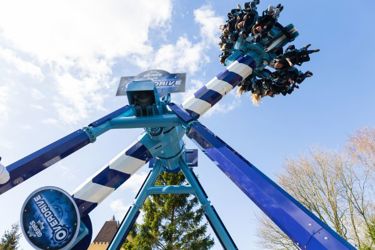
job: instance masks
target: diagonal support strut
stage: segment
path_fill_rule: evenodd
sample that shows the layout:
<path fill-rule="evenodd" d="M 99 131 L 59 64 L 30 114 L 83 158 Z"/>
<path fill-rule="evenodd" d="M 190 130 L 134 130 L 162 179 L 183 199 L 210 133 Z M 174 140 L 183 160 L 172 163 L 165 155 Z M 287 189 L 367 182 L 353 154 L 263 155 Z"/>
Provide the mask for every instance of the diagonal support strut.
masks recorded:
<path fill-rule="evenodd" d="M 164 171 L 164 167 L 156 162 L 155 163 L 152 170 L 146 179 L 138 194 L 134 203 L 127 212 L 116 234 L 108 247 L 109 250 L 119 250 L 121 246 L 135 222 L 140 212 L 139 211 L 149 195 L 156 194 L 192 194 L 196 196 L 200 202 L 204 210 L 206 217 L 214 231 L 224 249 L 229 250 L 236 250 L 238 249 L 213 206 L 211 204 L 204 190 L 193 171 L 188 165 L 182 162 L 180 168 L 190 185 L 157 186 L 154 186 L 155 182 L 160 174 Z"/>

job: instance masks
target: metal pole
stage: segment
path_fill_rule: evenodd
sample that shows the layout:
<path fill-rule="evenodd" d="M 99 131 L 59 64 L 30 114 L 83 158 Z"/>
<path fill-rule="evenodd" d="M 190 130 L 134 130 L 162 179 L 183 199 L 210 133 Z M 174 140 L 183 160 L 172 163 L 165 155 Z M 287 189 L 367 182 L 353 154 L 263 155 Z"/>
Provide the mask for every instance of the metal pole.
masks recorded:
<path fill-rule="evenodd" d="M 137 197 L 133 205 L 129 209 L 110 245 L 107 249 L 112 250 L 119 250 L 139 214 L 139 211 L 148 196 L 152 194 L 191 194 L 196 195 L 204 210 L 206 216 L 222 245 L 227 250 L 238 250 L 234 242 L 214 208 L 210 203 L 207 196 L 194 173 L 184 162 L 180 167 L 190 185 L 155 186 L 154 183 L 163 170 L 163 166 L 157 163 L 156 162 L 150 175 L 148 176 Z"/>
<path fill-rule="evenodd" d="M 235 244 L 229 233 L 222 222 L 213 206 L 210 203 L 206 194 L 203 189 L 194 173 L 187 165 L 183 163 L 180 167 L 186 178 L 195 191 L 195 194 L 199 200 L 205 212 L 207 218 L 220 241 L 223 247 L 227 250 L 234 250 L 238 249 Z"/>
<path fill-rule="evenodd" d="M 119 250 L 127 235 L 134 223 L 139 214 L 139 211 L 149 194 L 148 189 L 153 186 L 157 178 L 163 170 L 163 167 L 157 164 L 155 164 L 151 173 L 146 180 L 137 197 L 133 205 L 129 209 L 117 232 L 109 246 L 107 250 Z"/>
<path fill-rule="evenodd" d="M 181 125 L 181 120 L 174 114 L 165 114 L 161 115 L 158 115 L 146 117 L 117 117 L 111 120 L 110 123 L 111 124 L 113 129 L 128 128 L 146 128 L 169 127 L 179 125 Z"/>
<path fill-rule="evenodd" d="M 195 194 L 195 190 L 190 186 L 180 185 L 170 185 L 168 186 L 158 186 L 150 187 L 148 190 L 148 191 L 150 195 L 155 194 Z"/>

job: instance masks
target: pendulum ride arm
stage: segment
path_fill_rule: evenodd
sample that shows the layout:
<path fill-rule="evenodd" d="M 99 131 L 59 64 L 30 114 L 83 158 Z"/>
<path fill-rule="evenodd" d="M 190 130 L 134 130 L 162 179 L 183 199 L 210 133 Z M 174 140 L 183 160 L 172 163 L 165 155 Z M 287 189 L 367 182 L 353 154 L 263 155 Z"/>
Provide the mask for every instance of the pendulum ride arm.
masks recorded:
<path fill-rule="evenodd" d="M 89 213 L 101 202 L 113 192 L 152 158 L 157 154 L 168 146 L 170 142 L 167 139 L 166 141 L 153 139 L 148 132 L 144 132 L 138 139 L 114 158 L 106 165 L 84 183 L 74 192 L 73 197 L 78 207 L 80 212 L 83 216 Z M 141 127 L 146 128 L 173 127 L 182 124 L 181 119 L 174 114 L 165 114 L 156 116 L 131 118 L 127 117 L 115 118 L 111 120 L 112 128 L 118 128 Z"/>
<path fill-rule="evenodd" d="M 321 221 L 301 204 L 265 175 L 240 155 L 224 142 L 196 120 L 211 108 L 226 94 L 252 73 L 256 66 L 256 61 L 249 55 L 245 55 L 235 61 L 222 73 L 217 76 L 196 92 L 193 96 L 183 103 L 182 108 L 174 104 L 169 105 L 172 111 L 182 119 L 188 126 L 188 131 L 187 135 L 200 146 L 204 153 L 260 208 L 272 220 L 297 244 L 304 249 L 356 249 Z"/>
<path fill-rule="evenodd" d="M 95 137 L 90 133 L 90 129 L 100 128 L 103 124 L 120 115 L 126 115 L 132 113 L 130 106 L 125 106 L 92 123 L 87 127 L 76 131 L 35 152 L 7 166 L 6 170 L 9 175 L 8 181 L 4 183 L 0 183 L 0 194 L 5 192 L 26 180 L 35 175 L 66 157 L 87 145 L 90 143 L 95 141 Z"/>
<path fill-rule="evenodd" d="M 284 232 L 302 249 L 312 249 L 316 250 L 325 249 L 334 249 L 341 250 L 356 249 L 336 233 L 279 186 L 214 134 L 200 123 L 196 121 L 191 124 L 190 129 L 187 134 L 217 166 L 276 224 Z"/>
<path fill-rule="evenodd" d="M 256 66 L 256 62 L 251 55 L 246 55 L 239 58 L 232 63 L 227 67 L 225 71 L 219 74 L 205 85 L 195 92 L 194 95 L 187 99 L 182 105 L 182 106 L 194 119 L 198 118 L 206 112 L 218 102 L 228 93 L 240 83 L 244 79 L 251 75 Z"/>
<path fill-rule="evenodd" d="M 142 141 L 147 135 L 144 135 L 142 139 L 136 141 L 131 145 L 120 153 L 105 166 L 84 183 L 74 192 L 73 197 L 79 209 L 81 215 L 86 215 L 90 212 L 101 202 L 120 186 L 129 178 L 152 158 L 150 151 L 145 147 Z"/>
<path fill-rule="evenodd" d="M 33 176 L 87 145 L 95 141 L 97 137 L 111 129 L 134 128 L 147 128 L 171 126 L 181 124 L 180 118 L 173 114 L 158 115 L 150 117 L 138 117 L 134 116 L 134 109 L 130 106 L 125 106 L 90 124 L 86 127 L 78 130 L 59 140 L 15 162 L 3 169 L 0 173 L 0 195 Z"/>

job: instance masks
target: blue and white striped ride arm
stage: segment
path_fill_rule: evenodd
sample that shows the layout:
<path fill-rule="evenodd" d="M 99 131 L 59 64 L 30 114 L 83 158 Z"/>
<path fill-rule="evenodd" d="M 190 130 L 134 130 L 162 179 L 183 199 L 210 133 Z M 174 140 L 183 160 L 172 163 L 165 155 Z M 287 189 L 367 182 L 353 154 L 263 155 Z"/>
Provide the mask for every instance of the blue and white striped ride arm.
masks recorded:
<path fill-rule="evenodd" d="M 222 97 L 228 93 L 240 83 L 244 79 L 251 75 L 256 66 L 255 60 L 249 55 L 244 55 L 246 56 L 241 57 L 228 66 L 226 70 L 218 75 L 210 81 L 204 86 L 195 92 L 194 95 L 187 99 L 182 105 L 185 110 L 189 112 L 189 114 L 196 118 L 202 115 L 206 112 L 218 102 L 219 102 Z"/>
<path fill-rule="evenodd" d="M 0 167 L 0 195 L 39 173 L 68 156 L 89 144 L 95 141 L 93 139 L 87 131 L 87 126 L 86 128 L 80 129 L 48 145 L 9 165 L 2 172 Z M 132 115 L 132 108 L 128 105 L 127 105 L 105 116 L 90 124 L 88 127 L 92 128 L 98 127 L 118 116 L 122 115 L 124 116 L 128 116 Z"/>
<path fill-rule="evenodd" d="M 73 197 L 80 211 L 81 215 L 85 215 L 92 211 L 96 206 L 125 182 L 133 174 L 137 171 L 150 160 L 152 156 L 148 149 L 138 140 L 124 150 L 109 162 L 110 163 L 100 170 L 91 178 L 90 178 L 74 192 Z"/>

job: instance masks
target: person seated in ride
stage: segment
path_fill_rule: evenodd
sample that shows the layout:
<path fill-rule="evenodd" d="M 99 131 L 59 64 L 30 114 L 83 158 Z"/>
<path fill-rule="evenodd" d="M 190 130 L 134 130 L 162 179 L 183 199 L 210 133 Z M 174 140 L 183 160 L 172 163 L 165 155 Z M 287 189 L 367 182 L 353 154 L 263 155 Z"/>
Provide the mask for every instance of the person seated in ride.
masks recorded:
<path fill-rule="evenodd" d="M 287 60 L 288 59 L 282 56 L 280 56 L 276 58 L 270 63 L 271 64 L 269 65 L 277 70 L 282 70 L 287 69 L 287 68 L 292 66 L 292 64 Z"/>
<path fill-rule="evenodd" d="M 255 81 L 252 87 L 252 89 L 251 98 L 254 105 L 258 105 L 260 101 L 263 97 L 268 96 L 272 97 L 276 94 L 272 88 L 273 84 L 273 83 L 272 79 L 268 78 L 260 78 Z"/>
<path fill-rule="evenodd" d="M 251 92 L 251 97 L 253 104 L 258 105 L 262 97 L 266 96 L 270 96 L 272 97 L 274 96 L 274 92 L 272 89 L 273 81 L 272 83 L 272 78 L 264 76 L 264 77 L 260 74 L 257 76 L 254 75 L 247 78 L 239 84 L 237 91 L 238 94 L 240 95 L 246 92 Z M 268 74 L 263 74 L 266 75 Z"/>
<path fill-rule="evenodd" d="M 243 8 L 244 15 L 242 19 L 236 24 L 236 28 L 239 32 L 240 36 L 244 37 L 242 38 L 247 38 L 250 33 L 252 28 L 256 21 L 258 17 L 258 13 L 256 9 L 256 5 L 259 4 L 259 0 L 256 1 L 248 2 L 244 4 L 244 10 Z"/>
<path fill-rule="evenodd" d="M 280 93 L 284 95 L 289 94 L 293 92 L 295 88 L 299 88 L 297 84 L 301 84 L 307 77 L 311 77 L 313 75 L 312 72 L 308 71 L 304 72 L 304 73 L 298 70 L 298 69 L 294 67 L 290 67 L 282 70 L 278 70 L 272 73 L 273 83 L 271 90 L 272 89 L 274 93 Z"/>
<path fill-rule="evenodd" d="M 238 85 L 237 94 L 241 95 L 246 92 L 251 91 L 253 91 L 253 86 L 256 81 L 256 77 L 255 75 L 251 75 L 245 79 Z"/>
<path fill-rule="evenodd" d="M 254 38 L 254 41 L 257 42 L 259 41 L 267 35 L 269 31 L 273 28 L 282 9 L 281 5 L 276 6 L 278 7 L 269 6 L 267 10 L 264 11 L 262 16 L 258 18 L 258 19 L 253 26 L 251 31 Z"/>
<path fill-rule="evenodd" d="M 224 63 L 226 59 L 230 54 L 231 53 L 227 50 L 225 50 L 220 54 L 219 59 L 220 57 L 220 63 L 224 64 Z"/>
<path fill-rule="evenodd" d="M 277 20 L 277 19 L 279 16 L 284 7 L 280 4 L 279 3 L 276 7 L 271 5 L 264 11 L 263 10 L 262 16 L 270 16 Z"/>
<path fill-rule="evenodd" d="M 309 44 L 304 47 L 300 49 L 296 49 L 295 45 L 291 45 L 286 49 L 284 54 L 278 57 L 278 59 L 283 59 L 287 61 L 290 66 L 297 65 L 301 66 L 304 62 L 306 62 L 310 61 L 310 54 L 315 53 L 321 51 L 318 49 L 312 50 L 308 50 L 308 48 L 312 45 L 310 44 Z"/>
<path fill-rule="evenodd" d="M 245 12 L 256 11 L 257 7 L 257 6 L 260 2 L 260 0 L 252 0 L 254 1 L 244 3 L 244 8 Z"/>
<path fill-rule="evenodd" d="M 256 16 L 249 13 L 243 17 L 243 20 L 236 25 L 236 29 L 238 30 L 240 35 L 245 39 L 248 37 L 251 32 L 256 19 Z"/>
<path fill-rule="evenodd" d="M 310 61 L 310 54 L 313 53 L 320 51 L 319 49 L 311 50 L 307 50 L 310 46 L 310 44 L 300 49 L 296 49 L 295 45 L 290 45 L 285 51 L 285 53 L 278 55 L 270 64 L 270 66 L 278 70 L 283 69 L 297 65 L 301 66 L 304 62 L 306 62 Z"/>

